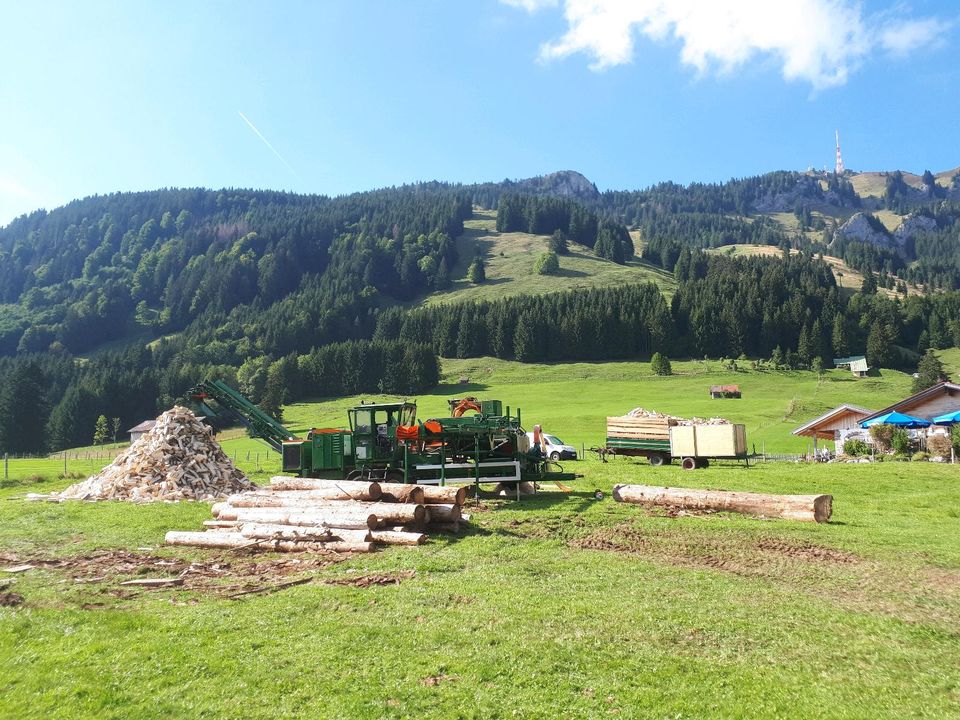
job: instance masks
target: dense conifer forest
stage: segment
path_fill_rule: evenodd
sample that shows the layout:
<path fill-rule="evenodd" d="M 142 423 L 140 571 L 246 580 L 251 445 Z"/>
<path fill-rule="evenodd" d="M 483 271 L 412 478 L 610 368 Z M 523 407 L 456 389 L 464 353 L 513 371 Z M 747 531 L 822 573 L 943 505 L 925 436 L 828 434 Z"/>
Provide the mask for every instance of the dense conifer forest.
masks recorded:
<path fill-rule="evenodd" d="M 0 231 L 0 447 L 10 452 L 31 452 L 87 444 L 100 414 L 129 426 L 182 398 L 188 387 L 207 377 L 223 377 L 275 414 L 285 402 L 310 397 L 368 392 L 413 394 L 438 383 L 440 357 L 494 356 L 527 362 L 648 358 L 655 352 L 672 357 L 772 358 L 776 366 L 808 367 L 838 355 L 865 352 L 872 366 L 911 366 L 923 350 L 960 344 L 960 210 L 943 192 L 922 196 L 892 176 L 880 205 L 934 218 L 937 225 L 901 249 L 834 238 L 835 227 L 810 210 L 818 204 L 860 210 L 864 204 L 845 177 L 818 179 L 799 173 L 776 173 L 714 185 L 659 185 L 643 191 L 601 193 L 581 176 L 467 186 L 430 182 L 333 198 L 251 190 L 164 190 L 93 197 L 18 218 Z M 640 232 L 643 259 L 672 272 L 678 285 L 670 300 L 653 284 L 571 291 L 486 302 L 418 306 L 424 296 L 450 287 L 454 268 L 470 263 L 470 280 L 484 283 L 483 258 L 458 258 L 456 241 L 475 205 L 497 209 L 497 230 L 551 235 L 550 246 L 562 256 L 570 244 L 616 263 L 637 262 L 629 229 Z M 839 289 L 821 253 L 839 255 L 869 276 L 862 291 L 852 295 Z M 778 246 L 779 258 L 735 258 L 705 253 L 704 249 L 743 243 Z M 890 296 L 876 291 L 907 279 L 944 292 Z M 761 209 L 774 206 L 792 211 L 804 233 L 789 232 Z"/>

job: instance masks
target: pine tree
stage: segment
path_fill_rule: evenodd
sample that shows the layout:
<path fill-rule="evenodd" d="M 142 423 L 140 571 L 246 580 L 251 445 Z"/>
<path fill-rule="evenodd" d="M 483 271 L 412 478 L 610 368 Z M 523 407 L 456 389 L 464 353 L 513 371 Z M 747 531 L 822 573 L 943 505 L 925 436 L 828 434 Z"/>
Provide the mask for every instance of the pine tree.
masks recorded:
<path fill-rule="evenodd" d="M 833 325 L 831 336 L 832 351 L 835 358 L 847 357 L 849 350 L 847 343 L 844 329 L 843 316 L 839 313 L 835 315 Z"/>
<path fill-rule="evenodd" d="M 97 418 L 94 430 L 93 437 L 94 445 L 100 445 L 106 442 L 106 441 L 109 436 L 108 422 L 106 416 L 101 414 Z"/>
<path fill-rule="evenodd" d="M 444 290 L 448 288 L 450 284 L 450 278 L 449 269 L 446 257 L 443 257 L 440 262 L 433 281 L 433 286 L 435 290 Z"/>
<path fill-rule="evenodd" d="M 778 370 L 783 368 L 784 362 L 784 356 L 780 345 L 777 345 L 774 349 L 771 355 L 770 361 L 774 368 Z"/>
<path fill-rule="evenodd" d="M 653 373 L 659 376 L 668 376 L 672 375 L 672 367 L 668 358 L 660 353 L 655 351 L 651 359 L 651 369 Z"/>
<path fill-rule="evenodd" d="M 550 251 L 540 255 L 535 263 L 534 272 L 541 275 L 550 275 L 557 274 L 560 268 L 557 253 Z"/>
<path fill-rule="evenodd" d="M 892 332 L 888 326 L 878 321 L 872 325 L 867 339 L 866 350 L 866 360 L 871 367 L 879 368 L 888 366 L 892 357 L 891 346 L 893 339 Z"/>
<path fill-rule="evenodd" d="M 815 358 L 821 359 L 821 366 L 828 353 L 825 346 L 823 326 L 819 318 L 816 318 L 813 323 L 810 334 L 811 354 L 811 360 Z"/>
<path fill-rule="evenodd" d="M 797 360 L 803 365 L 809 365 L 813 354 L 809 326 L 805 324 L 802 328 L 799 337 L 798 341 Z"/>
<path fill-rule="evenodd" d="M 535 325 L 536 321 L 530 313 L 522 313 L 518 319 L 514 335 L 513 351 L 515 359 L 520 362 L 530 362 L 535 360 L 536 348 Z"/>
<path fill-rule="evenodd" d="M 948 378 L 942 363 L 932 349 L 928 349 L 918 364 L 918 372 L 916 377 L 913 382 L 913 392 L 916 393 L 933 386 Z"/>
<path fill-rule="evenodd" d="M 482 257 L 478 254 L 474 259 L 468 269 L 468 278 L 471 283 L 477 284 L 483 283 L 486 279 L 485 270 L 485 263 Z"/>
<path fill-rule="evenodd" d="M 562 229 L 558 229 L 553 234 L 549 242 L 549 249 L 559 255 L 569 255 L 569 250 L 567 237 Z"/>

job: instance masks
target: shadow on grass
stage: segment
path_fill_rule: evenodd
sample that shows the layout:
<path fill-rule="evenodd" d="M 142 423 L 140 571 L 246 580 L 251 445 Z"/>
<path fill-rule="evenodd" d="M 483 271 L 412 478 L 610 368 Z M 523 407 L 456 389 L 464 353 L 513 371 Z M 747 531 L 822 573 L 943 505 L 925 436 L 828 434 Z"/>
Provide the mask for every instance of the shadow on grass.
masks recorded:
<path fill-rule="evenodd" d="M 588 277 L 588 273 L 582 271 L 566 268 L 562 268 L 553 274 L 553 276 L 557 277 L 572 278 L 577 278 Z"/>
<path fill-rule="evenodd" d="M 464 395 L 476 392 L 487 390 L 490 386 L 480 383 L 476 383 L 471 382 L 467 383 L 446 383 L 438 385 L 433 389 L 432 394 L 445 396 Z"/>

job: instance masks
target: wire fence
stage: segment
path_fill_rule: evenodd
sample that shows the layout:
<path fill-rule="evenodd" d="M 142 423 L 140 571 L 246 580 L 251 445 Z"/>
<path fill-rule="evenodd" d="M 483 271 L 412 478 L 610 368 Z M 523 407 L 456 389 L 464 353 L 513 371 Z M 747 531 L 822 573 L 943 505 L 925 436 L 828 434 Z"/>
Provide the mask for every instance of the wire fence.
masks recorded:
<path fill-rule="evenodd" d="M 50 477 L 54 475 L 63 477 L 82 474 L 94 474 L 116 459 L 119 453 L 127 448 L 123 447 L 115 449 L 68 451 L 47 454 L 5 453 L 0 456 L 2 463 L 2 480 L 35 476 Z M 244 471 L 281 471 L 281 459 L 278 453 L 267 451 L 243 450 L 235 450 L 225 454 Z"/>

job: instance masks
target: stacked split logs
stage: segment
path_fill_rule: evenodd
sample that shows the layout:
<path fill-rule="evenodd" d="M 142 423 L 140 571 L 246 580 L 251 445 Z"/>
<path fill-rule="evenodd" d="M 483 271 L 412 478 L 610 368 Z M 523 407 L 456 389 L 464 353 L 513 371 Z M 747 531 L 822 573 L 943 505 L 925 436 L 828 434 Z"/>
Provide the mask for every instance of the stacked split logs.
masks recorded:
<path fill-rule="evenodd" d="M 212 430 L 185 407 L 175 406 L 157 418 L 156 424 L 98 474 L 50 496 L 33 496 L 37 499 L 124 500 L 138 502 L 217 499 L 256 487 L 233 464 L 214 438 Z"/>
<path fill-rule="evenodd" d="M 205 532 L 167 532 L 166 544 L 219 548 L 257 547 L 276 551 L 303 551 L 370 552 L 378 545 L 419 545 L 426 541 L 428 532 L 458 532 L 460 524 L 470 518 L 461 511 L 466 495 L 466 487 L 443 487 L 364 481 L 328 480 L 278 476 L 271 479 L 270 487 L 233 495 L 212 507 L 213 520 L 204 522 Z"/>

